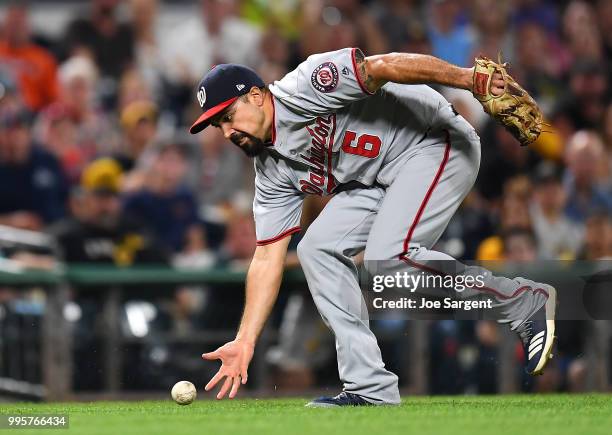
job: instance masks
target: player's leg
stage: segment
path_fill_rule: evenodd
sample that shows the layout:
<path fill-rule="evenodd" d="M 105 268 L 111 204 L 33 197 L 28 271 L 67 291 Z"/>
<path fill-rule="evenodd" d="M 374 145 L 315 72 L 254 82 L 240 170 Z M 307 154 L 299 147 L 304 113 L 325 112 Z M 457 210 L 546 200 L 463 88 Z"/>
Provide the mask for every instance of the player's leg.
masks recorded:
<path fill-rule="evenodd" d="M 497 307 L 503 308 L 505 319 L 521 336 L 529 354 L 527 369 L 530 373 L 540 372 L 549 356 L 554 336 L 554 309 L 556 293 L 553 287 L 521 278 L 510 279 L 496 276 L 484 268 L 463 265 L 445 253 L 432 251 L 431 248 L 441 235 L 456 210 L 473 185 L 479 168 L 480 146 L 477 137 L 471 136 L 461 129 L 451 129 L 439 145 L 423 148 L 403 167 L 387 191 L 386 195 L 369 237 L 365 254 L 366 264 L 371 260 L 385 260 L 402 259 L 411 268 L 429 273 L 448 274 L 467 274 L 481 277 L 484 281 L 484 287 L 464 290 L 458 297 L 471 298 L 484 292 L 492 297 Z"/>
<path fill-rule="evenodd" d="M 385 369 L 376 338 L 369 328 L 368 314 L 358 282 L 357 270 L 352 257 L 364 249 L 369 232 L 377 210 L 384 195 L 384 189 L 372 188 L 341 192 L 334 197 L 311 225 L 298 247 L 298 255 L 316 306 L 323 319 L 335 334 L 339 373 L 345 392 L 359 395 L 374 403 L 397 404 L 400 400 L 396 375 Z"/>

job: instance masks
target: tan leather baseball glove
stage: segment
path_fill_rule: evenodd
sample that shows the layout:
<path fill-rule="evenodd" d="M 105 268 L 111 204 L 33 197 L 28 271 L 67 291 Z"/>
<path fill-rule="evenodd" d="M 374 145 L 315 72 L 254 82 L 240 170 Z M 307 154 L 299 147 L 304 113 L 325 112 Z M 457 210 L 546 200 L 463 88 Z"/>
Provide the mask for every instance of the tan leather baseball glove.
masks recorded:
<path fill-rule="evenodd" d="M 545 123 L 541 111 L 533 99 L 507 72 L 507 63 L 495 62 L 485 57 L 475 58 L 475 65 L 473 79 L 473 93 L 483 106 L 484 110 L 500 123 L 524 146 L 528 145 L 536 140 L 540 134 Z M 504 93 L 496 96 L 491 93 L 491 81 L 495 72 L 500 73 L 505 85 Z"/>

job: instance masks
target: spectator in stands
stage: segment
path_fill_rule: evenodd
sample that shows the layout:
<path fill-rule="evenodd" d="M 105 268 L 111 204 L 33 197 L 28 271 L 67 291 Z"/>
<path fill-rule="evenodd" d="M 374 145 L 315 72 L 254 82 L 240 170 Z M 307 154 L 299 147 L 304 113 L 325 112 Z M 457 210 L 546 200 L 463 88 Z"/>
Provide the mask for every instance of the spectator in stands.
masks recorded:
<path fill-rule="evenodd" d="M 64 41 L 65 49 L 69 55 L 80 54 L 87 54 L 93 57 L 103 76 L 118 80 L 122 72 L 134 62 L 134 32 L 131 24 L 122 22 L 117 18 L 117 10 L 118 0 L 92 0 L 88 17 L 79 17 L 69 24 Z"/>
<path fill-rule="evenodd" d="M 154 158 L 152 165 L 147 171 L 145 184 L 142 189 L 127 196 L 124 201 L 124 209 L 127 214 L 134 216 L 143 221 L 147 221 L 166 247 L 173 252 L 199 252 L 206 248 L 204 232 L 197 215 L 197 207 L 193 192 L 185 184 L 188 155 L 185 146 L 177 144 L 168 144 L 162 148 Z"/>
<path fill-rule="evenodd" d="M 23 106 L 22 99 L 18 91 L 17 85 L 10 75 L 8 74 L 0 68 L 0 111 L 13 111 Z"/>
<path fill-rule="evenodd" d="M 32 114 L 22 108 L 15 110 L 5 110 L 0 113 L 0 223 L 24 229 L 40 230 L 45 226 L 63 217 L 65 213 L 65 202 L 67 194 L 67 184 L 59 162 L 54 156 L 39 146 L 33 143 L 30 131 Z"/>
<path fill-rule="evenodd" d="M 135 66 L 151 90 L 156 101 L 160 101 L 163 96 L 164 87 L 163 79 L 164 70 L 163 61 L 160 51 L 161 31 L 159 27 L 158 16 L 158 0 L 130 0 L 131 21 L 134 27 L 134 34 Z"/>
<path fill-rule="evenodd" d="M 604 53 L 606 59 L 612 59 L 612 36 L 611 32 L 605 30 L 612 28 L 612 3 L 608 0 L 597 0 L 596 5 L 597 7 L 596 14 L 599 24 L 599 28 L 603 37 Z"/>
<path fill-rule="evenodd" d="M 121 168 L 113 159 L 103 158 L 94 161 L 85 168 L 81 180 L 81 186 L 74 191 L 71 203 L 72 216 L 58 223 L 52 230 L 56 236 L 63 252 L 63 258 L 66 262 L 85 263 L 103 263 L 127 266 L 140 262 L 163 263 L 167 261 L 167 256 L 154 235 L 146 230 L 143 222 L 127 216 L 122 213 L 119 194 L 122 174 Z"/>
<path fill-rule="evenodd" d="M 612 191 L 612 100 L 608 105 L 601 129 L 602 138 L 604 143 L 605 151 L 605 156 L 603 165 L 607 166 L 602 172 L 602 174 L 605 178 L 604 182 L 607 186 L 607 191 Z"/>
<path fill-rule="evenodd" d="M 122 192 L 127 193 L 143 190 L 147 180 L 147 167 L 155 153 L 151 148 L 158 136 L 158 109 L 156 104 L 148 100 L 140 100 L 127 105 L 121 112 L 120 120 L 123 136 L 121 145 L 112 155 L 125 172 L 122 184 Z"/>
<path fill-rule="evenodd" d="M 224 266 L 240 270 L 246 270 L 255 250 L 256 242 L 255 228 L 252 220 L 252 216 L 247 212 L 241 212 L 238 208 L 228 222 L 226 237 L 221 250 L 219 258 L 219 263 Z"/>
<path fill-rule="evenodd" d="M 514 262 L 531 263 L 537 259 L 537 251 L 536 240 L 533 232 L 526 229 L 517 227 L 506 230 L 503 235 L 504 260 L 510 262 Z"/>
<path fill-rule="evenodd" d="M 103 113 L 98 96 L 97 91 L 101 85 L 97 67 L 90 58 L 83 56 L 76 56 L 68 59 L 60 65 L 59 74 L 61 88 L 60 103 L 77 123 L 79 146 L 90 152 L 104 153 L 116 146 L 118 141 L 118 135 L 116 127 L 112 125 L 108 117 Z"/>
<path fill-rule="evenodd" d="M 92 60 L 84 56 L 74 56 L 65 61 L 59 68 L 60 90 L 60 97 L 58 101 L 52 104 L 39 115 L 37 123 L 35 127 L 36 137 L 44 144 L 59 158 L 68 177 L 73 184 L 78 184 L 82 170 L 96 155 L 108 153 L 118 145 L 118 133 L 109 119 L 99 108 L 96 97 L 96 88 L 99 83 L 97 69 Z"/>
<path fill-rule="evenodd" d="M 544 27 L 548 33 L 553 33 L 558 31 L 559 23 L 558 15 L 559 15 L 557 2 L 550 0 L 515 0 L 512 4 L 513 24 L 518 27 L 528 22 L 535 22 Z"/>
<path fill-rule="evenodd" d="M 11 2 L 5 13 L 0 34 L 0 71 L 11 76 L 18 85 L 24 103 L 32 111 L 38 111 L 58 99 L 57 67 L 55 60 L 47 50 L 34 44 L 31 40 L 27 6 L 19 2 Z"/>
<path fill-rule="evenodd" d="M 44 130 L 37 135 L 41 138 L 41 142 L 45 148 L 59 159 L 64 173 L 67 179 L 70 184 L 77 184 L 82 170 L 84 167 L 95 154 L 95 152 L 90 153 L 84 148 L 79 147 L 77 139 L 77 127 L 75 121 L 69 115 L 68 111 L 62 107 L 54 104 L 45 110 L 44 117 L 42 115 L 38 118 L 40 123 L 44 119 Z"/>
<path fill-rule="evenodd" d="M 349 46 L 357 46 L 362 48 L 364 52 L 370 54 L 383 53 L 387 51 L 387 42 L 373 17 L 365 7 L 358 0 L 331 0 L 327 2 L 305 2 L 303 10 L 303 16 L 300 40 L 301 56 L 307 56 L 315 53 L 335 50 Z"/>
<path fill-rule="evenodd" d="M 441 238 L 439 242 L 440 246 L 439 250 L 448 253 L 455 258 L 460 259 L 472 260 L 476 258 L 476 254 L 479 244 L 488 237 L 493 235 L 496 229 L 495 223 L 488 207 L 489 205 L 480 195 L 475 189 L 467 195 L 467 196 L 460 207 L 452 218 Z"/>
<path fill-rule="evenodd" d="M 179 120 L 185 107 L 193 101 L 191 92 L 194 84 L 200 79 L 202 74 L 217 63 L 236 63 L 255 66 L 259 58 L 260 30 L 238 16 L 238 2 L 234 0 L 199 0 L 199 10 L 187 20 L 183 21 L 164 36 L 161 46 L 161 58 L 164 63 L 165 76 L 171 86 L 169 107 L 174 110 Z"/>
<path fill-rule="evenodd" d="M 169 257 L 157 240 L 154 234 L 146 230 L 145 223 L 126 216 L 122 213 L 119 192 L 121 180 L 121 168 L 114 160 L 107 158 L 96 160 L 86 167 L 83 173 L 80 186 L 74 189 L 71 202 L 72 216 L 59 222 L 51 230 L 58 241 L 63 261 L 70 263 L 82 263 L 126 267 L 139 264 L 166 264 Z M 109 289 L 105 284 L 81 293 L 78 288 L 72 289 L 74 301 L 80 308 L 82 315 L 74 325 L 74 350 L 73 357 L 74 373 L 73 384 L 76 389 L 97 389 L 102 387 L 101 375 L 105 369 L 98 352 L 104 331 L 101 327 L 100 311 L 103 303 L 101 297 Z M 138 368 L 139 372 L 146 372 L 151 366 L 137 346 L 136 352 L 127 356 Z M 137 298 L 141 295 L 152 297 L 153 290 L 160 288 L 151 285 L 131 287 L 128 298 Z M 137 378 L 133 370 L 127 370 L 127 386 Z M 160 319 L 163 305 L 158 303 L 156 320 Z M 124 352 L 127 348 L 121 347 L 118 351 Z"/>
<path fill-rule="evenodd" d="M 140 101 L 152 101 L 152 93 L 147 82 L 136 67 L 125 69 L 122 74 L 119 81 L 117 97 L 115 110 L 121 112 L 131 104 Z"/>
<path fill-rule="evenodd" d="M 607 163 L 601 138 L 595 133 L 587 131 L 578 131 L 570 140 L 567 147 L 566 156 L 567 171 L 564 184 L 568 197 L 565 212 L 569 218 L 578 223 L 583 223 L 591 213 L 601 210 L 607 213 L 612 213 L 612 193 L 601 187 L 602 180 L 600 176 L 601 172 L 599 169 L 601 162 Z"/>
<path fill-rule="evenodd" d="M 599 260 L 612 258 L 612 218 L 609 213 L 599 212 L 595 212 L 586 220 L 585 227 L 584 244 L 581 252 L 579 258 L 585 260 Z"/>
<path fill-rule="evenodd" d="M 538 161 L 537 155 L 527 147 L 521 147 L 508 131 L 495 122 L 489 121 L 484 128 L 482 134 L 482 160 L 476 184 L 478 190 L 485 199 L 494 203 L 499 201 L 503 192 L 503 187 L 508 180 L 520 174 L 528 174 Z"/>
<path fill-rule="evenodd" d="M 266 29 L 262 36 L 260 44 L 261 58 L 257 70 L 265 83 L 271 83 L 283 77 L 288 72 L 287 67 L 289 63 L 291 54 L 288 41 L 283 37 L 278 28 L 271 26 Z"/>
<path fill-rule="evenodd" d="M 376 19 L 378 27 L 385 36 L 389 51 L 406 52 L 415 52 L 408 49 L 409 44 L 417 40 L 424 35 L 425 31 L 423 24 L 424 20 L 420 9 L 414 0 L 385 0 L 377 2 L 372 2 L 371 7 L 372 16 Z"/>
<path fill-rule="evenodd" d="M 612 158 L 612 101 L 607 105 L 606 113 L 602 127 L 603 129 L 603 136 L 607 153 L 608 153 L 609 158 Z"/>
<path fill-rule="evenodd" d="M 550 162 L 543 162 L 537 167 L 533 180 L 534 191 L 530 203 L 529 210 L 538 248 L 538 256 L 543 259 L 574 259 L 579 249 L 583 235 L 581 228 L 564 215 L 566 196 L 562 183 L 560 169 Z"/>
<path fill-rule="evenodd" d="M 428 35 L 432 45 L 432 54 L 435 56 L 457 65 L 462 66 L 472 65 L 473 61 L 471 57 L 474 50 L 474 35 L 468 24 L 460 20 L 461 9 L 460 5 L 457 1 L 445 0 L 437 0 L 431 3 L 430 7 Z"/>
<path fill-rule="evenodd" d="M 510 21 L 511 3 L 506 1 L 500 2 L 493 0 L 477 0 L 473 2 L 472 11 L 472 16 L 475 27 L 475 34 L 474 49 L 471 58 L 481 55 L 487 56 L 492 59 L 496 59 L 500 50 L 503 54 L 503 61 L 513 62 L 514 58 L 514 35 L 510 30 Z M 494 8 L 497 13 L 490 13 Z"/>
<path fill-rule="evenodd" d="M 579 60 L 583 60 L 599 62 L 603 59 L 603 47 L 602 40 L 595 9 L 591 4 L 581 0 L 575 0 L 570 2 L 565 11 L 563 18 L 563 35 L 565 38 L 565 44 L 575 62 Z"/>
<path fill-rule="evenodd" d="M 496 234 L 487 238 L 482 241 L 477 250 L 476 257 L 479 260 L 503 260 L 506 251 L 505 244 L 505 235 L 516 230 L 531 231 L 532 229 L 530 218 L 528 211 L 528 181 L 523 177 L 517 177 L 506 182 L 506 191 L 502 199 L 499 221 L 499 227 Z"/>
<path fill-rule="evenodd" d="M 601 125 L 608 100 L 608 93 L 611 89 L 605 65 L 594 61 L 585 60 L 576 62 L 572 67 L 569 78 L 569 92 L 559 95 L 559 99 L 553 111 L 552 120 L 556 130 L 567 140 L 575 131 L 583 129 L 597 129 Z"/>
<path fill-rule="evenodd" d="M 540 56 L 541 52 L 549 52 L 552 48 L 549 38 L 544 27 L 535 22 L 528 22 L 521 25 L 516 34 L 517 49 L 516 56 L 517 63 L 513 66 L 512 73 L 514 78 L 523 83 L 528 91 L 537 100 L 544 113 L 550 113 L 562 89 L 562 85 L 558 79 L 562 67 L 558 56 Z"/>
<path fill-rule="evenodd" d="M 136 168 L 139 159 L 143 154 L 154 142 L 157 137 L 158 125 L 158 107 L 154 102 L 146 100 L 136 101 L 128 105 L 121 111 L 120 122 L 123 134 L 123 143 L 118 152 L 114 157 L 120 164 L 124 171 L 131 171 Z"/>

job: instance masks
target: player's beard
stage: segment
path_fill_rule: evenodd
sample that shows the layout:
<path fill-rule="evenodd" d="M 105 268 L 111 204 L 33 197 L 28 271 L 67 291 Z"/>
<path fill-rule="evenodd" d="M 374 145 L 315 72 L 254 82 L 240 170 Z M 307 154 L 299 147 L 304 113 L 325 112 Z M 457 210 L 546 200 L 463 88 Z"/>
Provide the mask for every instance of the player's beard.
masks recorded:
<path fill-rule="evenodd" d="M 230 136 L 230 140 L 242 150 L 249 157 L 256 157 L 264 150 L 265 146 L 264 142 L 260 139 L 248 133 L 242 132 L 235 132 Z"/>

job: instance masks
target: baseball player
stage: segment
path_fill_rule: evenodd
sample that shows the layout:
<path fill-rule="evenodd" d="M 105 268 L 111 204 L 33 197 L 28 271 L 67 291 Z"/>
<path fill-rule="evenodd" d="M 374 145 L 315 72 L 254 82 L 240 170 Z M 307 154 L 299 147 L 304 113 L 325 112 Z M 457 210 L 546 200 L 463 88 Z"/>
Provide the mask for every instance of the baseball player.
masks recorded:
<path fill-rule="evenodd" d="M 480 158 L 480 141 L 475 131 L 438 92 L 423 84 L 430 83 L 470 90 L 485 103 L 485 109 L 496 115 L 492 102 L 498 105 L 509 92 L 515 97 L 519 90 L 501 65 L 492 63 L 463 69 L 428 55 L 395 53 L 366 57 L 359 49 L 349 48 L 311 56 L 287 76 L 267 87 L 253 69 L 233 64 L 217 65 L 204 76 L 197 89 L 197 101 L 204 112 L 189 130 L 194 134 L 210 125 L 220 128 L 227 138 L 254 159 L 256 176 L 253 208 L 258 242 L 247 276 L 245 309 L 236 339 L 202 357 L 209 360 L 221 359 L 221 368 L 205 387 L 207 391 L 222 383 L 216 398 L 235 397 L 241 384 L 246 384 L 255 343 L 277 298 L 290 234 L 300 231 L 301 204 L 305 195 L 334 195 L 298 245 L 298 255 L 311 292 L 322 318 L 335 334 L 339 374 L 344 387 L 340 395 L 315 399 L 309 406 L 342 406 L 399 404 L 398 377 L 385 368 L 375 336 L 371 332 L 353 257 L 363 250 L 366 265 L 376 260 L 401 260 L 406 268 L 429 270 L 428 262 L 453 259 L 444 253 L 431 250 L 476 179 Z M 554 338 L 555 288 L 525 279 L 496 277 L 483 269 L 464 268 L 463 274 L 483 273 L 484 286 L 463 291 L 460 296 L 469 298 L 482 291 L 491 295 L 523 342 L 528 373 L 540 374 L 550 356 Z M 533 132 L 523 130 L 527 122 L 518 110 L 506 125 L 520 139 Z"/>

